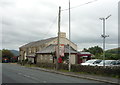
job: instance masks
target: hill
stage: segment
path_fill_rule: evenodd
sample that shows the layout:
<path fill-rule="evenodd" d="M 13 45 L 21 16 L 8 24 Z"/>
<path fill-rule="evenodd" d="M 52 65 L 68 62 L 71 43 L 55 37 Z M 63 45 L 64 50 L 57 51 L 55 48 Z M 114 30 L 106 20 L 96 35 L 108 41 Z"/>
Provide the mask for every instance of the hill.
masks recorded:
<path fill-rule="evenodd" d="M 10 50 L 15 56 L 19 56 L 19 51 L 15 50 Z"/>
<path fill-rule="evenodd" d="M 120 47 L 118 48 L 110 49 L 106 51 L 106 58 L 109 59 L 120 59 L 119 52 L 120 54 Z"/>

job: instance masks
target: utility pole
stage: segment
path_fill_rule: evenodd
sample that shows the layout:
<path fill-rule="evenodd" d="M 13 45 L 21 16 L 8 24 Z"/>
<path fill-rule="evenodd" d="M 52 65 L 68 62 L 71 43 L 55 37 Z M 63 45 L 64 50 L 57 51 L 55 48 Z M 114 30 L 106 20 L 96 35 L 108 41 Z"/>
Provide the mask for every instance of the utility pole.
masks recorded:
<path fill-rule="evenodd" d="M 56 69 L 57 71 L 59 67 L 58 60 L 60 56 L 60 23 L 61 19 L 60 21 L 61 15 L 61 7 L 59 5 L 59 9 L 58 20 L 58 48 L 57 52 L 58 50 L 57 55 L 57 60 L 56 65 Z"/>
<path fill-rule="evenodd" d="M 100 18 L 98 19 L 103 20 L 103 34 L 101 35 L 103 39 L 103 65 L 105 68 L 105 38 L 110 36 L 108 35 L 106 35 L 105 32 L 105 21 L 112 15 L 110 15 L 105 18 Z"/>
<path fill-rule="evenodd" d="M 71 71 L 71 59 L 70 61 L 71 57 L 71 53 L 70 50 L 71 52 L 70 47 L 71 35 L 71 18 L 70 5 L 70 0 L 69 1 L 69 71 Z"/>

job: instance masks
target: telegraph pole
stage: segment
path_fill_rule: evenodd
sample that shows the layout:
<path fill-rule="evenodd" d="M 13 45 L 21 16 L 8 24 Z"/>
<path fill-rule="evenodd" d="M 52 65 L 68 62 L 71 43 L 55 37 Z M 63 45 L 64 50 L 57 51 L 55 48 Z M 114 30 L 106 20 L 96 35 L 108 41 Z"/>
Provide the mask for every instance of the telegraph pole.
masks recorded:
<path fill-rule="evenodd" d="M 57 71 L 59 67 L 58 60 L 60 56 L 60 23 L 61 19 L 60 21 L 61 15 L 61 7 L 59 5 L 59 9 L 58 20 L 58 48 L 57 52 L 58 50 L 57 55 L 57 60 L 56 65 L 56 69 Z"/>
<path fill-rule="evenodd" d="M 70 47 L 71 35 L 71 16 L 70 12 L 71 14 L 70 9 L 70 0 L 69 1 L 69 71 L 71 71 L 71 59 L 70 61 L 71 57 Z"/>
<path fill-rule="evenodd" d="M 108 35 L 106 35 L 105 32 L 105 21 L 112 15 L 110 15 L 105 18 L 100 18 L 98 19 L 103 20 L 103 34 L 101 35 L 103 39 L 103 65 L 105 68 L 105 38 L 110 36 Z"/>

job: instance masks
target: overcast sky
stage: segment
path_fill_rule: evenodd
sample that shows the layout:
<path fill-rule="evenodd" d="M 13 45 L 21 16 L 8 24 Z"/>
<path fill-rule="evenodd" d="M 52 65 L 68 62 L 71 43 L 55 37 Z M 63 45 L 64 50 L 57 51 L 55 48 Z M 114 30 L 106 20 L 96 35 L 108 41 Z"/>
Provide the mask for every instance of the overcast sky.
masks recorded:
<path fill-rule="evenodd" d="M 63 10 L 68 8 L 68 1 L 70 0 L 0 0 L 0 14 L 3 14 L 0 18 L 0 32 L 1 30 L 0 36 L 2 37 L 0 41 L 2 42 L 2 46 L 0 49 L 4 48 L 9 49 L 13 49 L 18 50 L 20 46 L 30 42 L 57 36 L 57 32 L 58 28 L 57 24 L 58 16 L 58 10 L 60 5 L 63 11 L 61 13 L 61 31 L 67 33 L 67 39 L 69 34 L 68 23 L 68 10 Z M 73 7 L 71 10 L 71 40 L 78 45 L 78 50 L 82 50 L 83 48 L 87 48 L 98 45 L 98 46 L 102 47 L 102 40 L 101 35 L 103 31 L 102 28 L 102 21 L 98 18 L 105 17 L 106 17 L 111 14 L 112 16 L 108 19 L 106 21 L 106 34 L 110 36 L 106 39 L 106 49 L 109 49 L 118 47 L 118 1 L 120 0 L 71 0 L 71 7 Z M 85 4 L 83 4 L 91 1 L 93 1 L 93 3 Z"/>

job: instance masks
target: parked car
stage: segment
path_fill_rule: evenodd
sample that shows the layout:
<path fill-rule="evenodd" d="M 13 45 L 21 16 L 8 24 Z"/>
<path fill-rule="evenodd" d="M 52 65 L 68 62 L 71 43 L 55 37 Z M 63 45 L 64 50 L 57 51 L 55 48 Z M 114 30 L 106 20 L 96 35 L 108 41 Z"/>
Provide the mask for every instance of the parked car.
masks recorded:
<path fill-rule="evenodd" d="M 81 65 L 86 65 L 93 66 L 97 66 L 97 64 L 98 64 L 103 60 L 97 59 L 92 59 L 85 62 L 86 63 L 81 63 Z"/>
<path fill-rule="evenodd" d="M 116 65 L 114 66 L 120 66 L 120 60 L 116 60 Z"/>
<path fill-rule="evenodd" d="M 117 66 L 119 64 L 120 66 L 120 62 L 116 60 L 105 60 L 105 66 Z M 103 66 L 104 61 L 103 60 L 96 66 Z"/>

